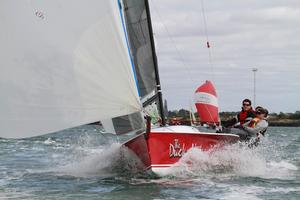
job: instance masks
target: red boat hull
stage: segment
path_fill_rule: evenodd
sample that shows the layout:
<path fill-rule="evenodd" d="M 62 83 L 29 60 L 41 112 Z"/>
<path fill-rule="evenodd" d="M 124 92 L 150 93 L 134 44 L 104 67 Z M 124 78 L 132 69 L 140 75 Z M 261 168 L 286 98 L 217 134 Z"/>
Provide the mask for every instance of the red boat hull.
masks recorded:
<path fill-rule="evenodd" d="M 197 132 L 193 131 L 185 132 L 173 132 L 159 131 L 159 129 L 151 132 L 147 134 L 145 133 L 141 134 L 123 144 L 137 155 L 144 165 L 146 169 L 150 169 L 159 175 L 162 168 L 166 168 L 170 167 L 180 160 L 179 159 L 184 155 L 183 154 L 193 147 L 199 148 L 203 150 L 208 150 L 216 146 L 216 145 L 220 146 L 237 142 L 240 138 L 238 136 L 229 134 L 205 133 Z"/>

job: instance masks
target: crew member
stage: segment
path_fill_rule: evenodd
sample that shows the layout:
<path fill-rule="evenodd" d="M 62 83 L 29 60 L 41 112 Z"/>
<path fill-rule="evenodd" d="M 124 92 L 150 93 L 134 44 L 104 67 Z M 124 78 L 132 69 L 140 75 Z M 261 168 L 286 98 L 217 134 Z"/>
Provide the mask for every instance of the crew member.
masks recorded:
<path fill-rule="evenodd" d="M 259 107 L 256 108 L 256 116 L 250 121 L 244 124 L 244 125 L 240 127 L 247 132 L 247 135 L 244 136 L 248 138 L 240 138 L 243 139 L 247 139 L 256 136 L 259 138 L 262 134 L 264 136 L 265 133 L 268 127 L 268 123 L 266 119 L 268 115 L 268 110 L 259 106 Z M 243 137 L 243 135 L 240 135 L 240 137 Z"/>
<path fill-rule="evenodd" d="M 251 120 L 243 124 L 233 128 L 227 128 L 223 129 L 224 134 L 225 133 L 229 133 L 239 135 L 241 141 L 248 141 L 252 138 L 254 139 L 254 143 L 252 141 L 250 146 L 256 145 L 254 146 L 257 146 L 261 136 L 264 135 L 268 127 L 267 117 L 268 115 L 268 110 L 263 108 L 263 107 L 258 106 L 256 109 L 256 116 Z"/>
<path fill-rule="evenodd" d="M 252 109 L 251 102 L 249 99 L 244 99 L 242 102 L 242 109 L 240 113 L 233 118 L 229 120 L 224 123 L 224 127 L 233 127 L 242 125 L 248 121 L 255 117 L 255 111 Z"/>

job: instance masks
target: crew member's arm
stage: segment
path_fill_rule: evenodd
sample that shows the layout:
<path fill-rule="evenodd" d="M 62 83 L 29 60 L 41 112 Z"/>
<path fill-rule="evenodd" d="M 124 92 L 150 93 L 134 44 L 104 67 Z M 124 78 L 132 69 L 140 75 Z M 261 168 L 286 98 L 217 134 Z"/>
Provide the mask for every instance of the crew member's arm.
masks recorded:
<path fill-rule="evenodd" d="M 235 116 L 235 117 L 229 120 L 224 122 L 224 127 L 227 127 L 225 128 L 230 127 L 234 125 L 238 122 L 238 116 Z"/>
<path fill-rule="evenodd" d="M 246 124 L 244 124 L 243 129 L 248 132 L 251 136 L 255 136 L 260 133 L 265 132 L 268 126 L 268 122 L 265 120 L 261 120 L 261 121 L 257 123 L 257 125 L 253 128 L 248 127 L 246 122 Z"/>

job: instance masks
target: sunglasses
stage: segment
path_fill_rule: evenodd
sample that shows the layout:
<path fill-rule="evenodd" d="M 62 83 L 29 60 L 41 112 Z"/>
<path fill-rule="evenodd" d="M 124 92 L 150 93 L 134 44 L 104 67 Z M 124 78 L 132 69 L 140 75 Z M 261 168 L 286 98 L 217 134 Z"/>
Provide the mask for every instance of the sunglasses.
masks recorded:
<path fill-rule="evenodd" d="M 260 111 L 256 111 L 256 114 L 260 115 L 261 114 L 267 114 L 264 112 Z"/>
<path fill-rule="evenodd" d="M 250 104 L 243 104 L 243 106 L 250 106 Z"/>

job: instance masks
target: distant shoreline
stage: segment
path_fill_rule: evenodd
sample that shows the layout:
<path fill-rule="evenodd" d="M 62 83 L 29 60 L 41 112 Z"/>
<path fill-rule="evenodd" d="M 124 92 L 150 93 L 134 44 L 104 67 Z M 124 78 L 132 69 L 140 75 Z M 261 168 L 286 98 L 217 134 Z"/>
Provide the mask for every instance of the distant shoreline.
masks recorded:
<path fill-rule="evenodd" d="M 278 127 L 300 127 L 300 120 L 268 120 L 269 126 Z M 222 125 L 224 122 L 225 121 L 222 121 Z"/>
<path fill-rule="evenodd" d="M 269 120 L 269 124 L 270 126 L 283 127 L 300 127 L 300 120 L 285 119 L 283 120 Z"/>
<path fill-rule="evenodd" d="M 279 114 L 275 113 L 273 113 L 269 114 L 268 118 L 269 126 L 284 127 L 300 127 L 300 111 L 296 111 L 295 113 L 284 113 L 280 112 Z M 221 112 L 220 115 L 221 121 L 225 121 L 237 115 L 239 113 L 237 112 Z"/>
<path fill-rule="evenodd" d="M 300 127 L 300 111 L 296 111 L 293 113 L 282 113 L 284 112 L 276 113 L 270 113 L 268 117 L 269 126 L 280 127 Z M 176 117 L 181 119 L 182 120 L 190 120 L 190 113 L 189 111 L 184 109 L 180 109 L 180 110 L 169 111 L 168 114 L 168 118 Z M 222 123 L 223 125 L 223 122 L 228 120 L 231 119 L 236 116 L 239 112 L 220 112 L 219 115 Z M 198 114 L 196 111 L 195 116 L 197 120 L 198 118 Z"/>

